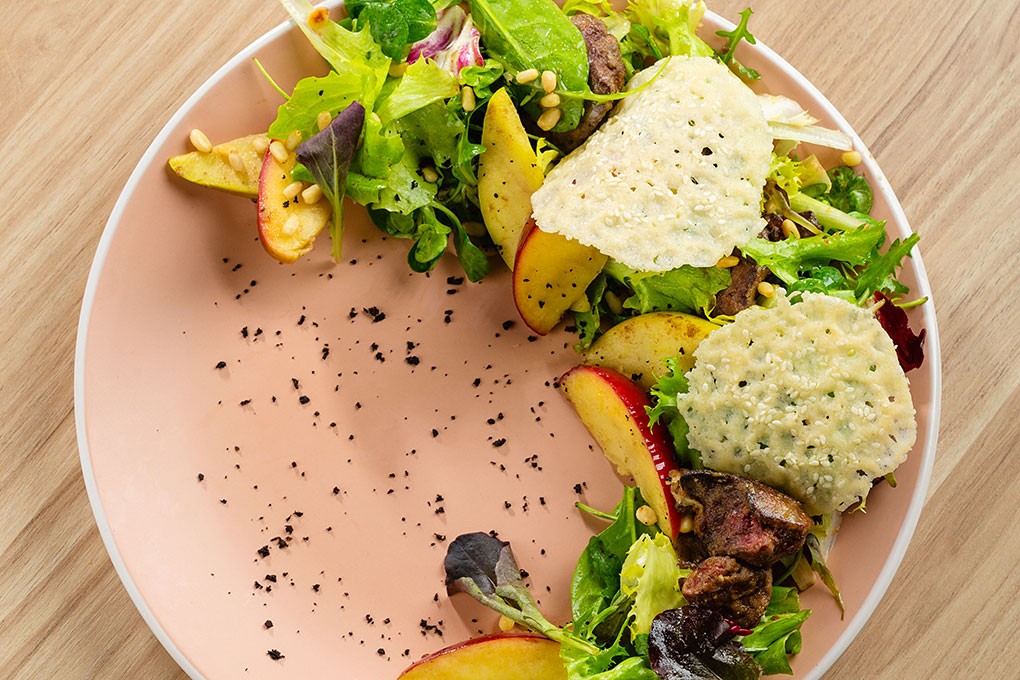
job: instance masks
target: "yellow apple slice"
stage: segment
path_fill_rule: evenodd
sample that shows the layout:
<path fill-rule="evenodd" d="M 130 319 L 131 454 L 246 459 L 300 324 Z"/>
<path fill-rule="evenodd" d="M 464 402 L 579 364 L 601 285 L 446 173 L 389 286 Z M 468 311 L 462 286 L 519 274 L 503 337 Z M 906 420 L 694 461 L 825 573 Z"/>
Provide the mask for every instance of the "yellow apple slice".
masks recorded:
<path fill-rule="evenodd" d="M 168 166 L 176 175 L 192 183 L 255 199 L 258 193 L 260 175 L 263 164 L 263 153 L 256 150 L 266 139 L 265 134 L 255 134 L 226 142 L 213 147 L 212 152 L 204 153 L 196 151 L 172 157 L 168 160 Z M 231 161 L 231 154 L 235 155 L 236 160 Z"/>
<path fill-rule="evenodd" d="M 566 680 L 567 674 L 559 655 L 560 644 L 541 636 L 531 635 L 502 634 L 476 638 L 453 645 L 422 659 L 407 669 L 399 676 L 399 680 Z"/>
<path fill-rule="evenodd" d="M 678 370 L 685 373 L 693 367 L 695 350 L 701 341 L 720 326 L 698 317 L 678 312 L 663 311 L 644 314 L 630 318 L 612 327 L 582 354 L 582 363 L 610 368 L 634 380 L 647 390 L 663 375 L 667 372 L 665 359 L 676 357 Z"/>
<path fill-rule="evenodd" d="M 670 492 L 669 475 L 679 467 L 670 437 L 661 423 L 651 426 L 645 408 L 652 405 L 645 392 L 635 383 L 616 371 L 596 366 L 578 366 L 564 374 L 559 381 L 560 387 L 607 458 L 621 474 L 633 478 L 645 500 L 655 512 L 661 530 L 675 540 L 679 532 L 682 521 Z"/>
<path fill-rule="evenodd" d="M 291 200 L 285 196 L 284 189 L 292 183 L 291 172 L 296 164 L 296 156 L 291 152 L 283 163 L 271 153 L 266 151 L 259 182 L 258 205 L 258 233 L 262 245 L 271 256 L 283 263 L 292 263 L 311 250 L 318 235 L 328 224 L 331 214 L 330 203 L 323 199 L 311 204 L 302 203 L 300 193 Z"/>
<path fill-rule="evenodd" d="M 531 196 L 542 184 L 544 176 L 516 108 L 506 90 L 501 88 L 489 100 L 484 118 L 481 141 L 486 150 L 479 159 L 478 184 L 479 205 L 488 234 L 508 267 L 513 268 L 517 249 L 527 222 L 531 215 Z"/>
<path fill-rule="evenodd" d="M 542 335 L 552 330 L 571 306 L 584 295 L 586 289 L 606 264 L 607 257 L 594 248 L 560 235 L 544 231 L 537 227 L 533 219 L 528 221 L 513 267 L 513 291 L 515 303 L 522 318 L 531 329 Z"/>

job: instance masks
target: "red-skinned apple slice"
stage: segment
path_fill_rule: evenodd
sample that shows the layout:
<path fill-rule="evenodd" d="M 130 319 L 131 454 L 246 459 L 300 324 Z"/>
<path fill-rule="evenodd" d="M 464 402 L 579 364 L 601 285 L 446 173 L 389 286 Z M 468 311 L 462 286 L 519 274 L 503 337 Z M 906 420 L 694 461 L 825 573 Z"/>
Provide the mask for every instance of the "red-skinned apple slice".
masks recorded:
<path fill-rule="evenodd" d="M 609 460 L 621 474 L 633 477 L 644 498 L 656 513 L 659 525 L 663 532 L 675 539 L 680 529 L 681 518 L 673 501 L 669 486 L 669 473 L 679 468 L 669 435 L 661 424 L 650 427 L 645 407 L 651 405 L 648 396 L 638 385 L 618 372 L 606 368 L 593 366 L 578 366 L 564 374 L 559 381 L 561 389 Z"/>
<path fill-rule="evenodd" d="M 667 370 L 665 362 L 666 358 L 677 358 L 677 367 L 684 374 L 693 367 L 695 350 L 700 342 L 719 326 L 701 318 L 677 312 L 663 311 L 643 314 L 628 319 L 617 324 L 604 333 L 594 344 L 583 353 L 582 360 L 584 364 L 601 366 L 612 369 L 632 378 L 645 389 L 650 389 Z"/>
<path fill-rule="evenodd" d="M 572 304 L 578 300 L 605 265 L 607 257 L 594 248 L 558 234 L 542 231 L 532 218 L 528 221 L 516 257 L 513 274 L 513 293 L 516 306 L 525 324 L 542 336 L 552 330 Z"/>
<path fill-rule="evenodd" d="M 323 199 L 311 204 L 304 203 L 299 195 L 289 200 L 284 194 L 284 189 L 293 182 L 290 175 L 296 163 L 296 156 L 291 152 L 285 162 L 280 162 L 271 152 L 266 151 L 259 180 L 258 207 L 258 231 L 260 240 L 267 253 L 282 263 L 292 263 L 312 249 L 315 239 L 328 223 L 331 215 L 330 203 Z"/>
<path fill-rule="evenodd" d="M 544 637 L 528 634 L 498 634 L 468 640 L 451 646 L 425 657 L 408 668 L 399 676 L 399 680 L 566 680 L 567 675 L 559 654 L 559 644 Z"/>

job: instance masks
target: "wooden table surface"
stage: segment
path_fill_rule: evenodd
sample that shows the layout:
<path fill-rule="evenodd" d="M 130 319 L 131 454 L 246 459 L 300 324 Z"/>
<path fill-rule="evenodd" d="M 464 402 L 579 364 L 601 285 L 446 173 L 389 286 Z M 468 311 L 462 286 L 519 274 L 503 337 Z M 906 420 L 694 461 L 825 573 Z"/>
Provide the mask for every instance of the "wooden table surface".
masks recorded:
<path fill-rule="evenodd" d="M 1017 585 L 1020 533 L 1013 529 L 1020 492 L 1020 418 L 1016 416 L 1020 366 L 1011 356 L 1020 332 L 1017 250 L 1020 239 L 1020 53 L 1020 10 L 1014 0 L 964 4 L 948 0 L 756 0 L 752 29 L 825 92 L 862 136 L 886 172 L 917 232 L 937 302 L 944 361 L 943 413 L 937 458 L 927 504 L 905 561 L 874 617 L 826 678 L 1003 678 L 1020 676 Z M 103 547 L 85 494 L 76 444 L 72 393 L 75 334 L 85 281 L 103 226 L 127 177 L 157 131 L 190 94 L 228 58 L 285 17 L 273 0 L 234 0 L 230 4 L 185 0 L 165 4 L 54 2 L 4 4 L 0 43 L 0 127 L 2 142 L 0 222 L 8 243 L 1 251 L 0 367 L 0 678 L 184 678 L 133 607 Z M 745 0 L 715 0 L 712 8 L 732 18 Z"/>

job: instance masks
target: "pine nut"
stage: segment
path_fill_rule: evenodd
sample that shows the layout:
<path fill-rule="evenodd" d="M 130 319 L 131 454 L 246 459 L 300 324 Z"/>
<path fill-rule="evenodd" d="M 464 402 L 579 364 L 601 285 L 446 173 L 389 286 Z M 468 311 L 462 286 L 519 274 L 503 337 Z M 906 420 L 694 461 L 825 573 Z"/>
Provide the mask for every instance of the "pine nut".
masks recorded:
<path fill-rule="evenodd" d="M 311 205 L 318 202 L 322 198 L 323 194 L 321 188 L 318 184 L 312 184 L 301 192 L 301 198 L 303 203 Z"/>
<path fill-rule="evenodd" d="M 462 107 L 466 112 L 470 112 L 474 110 L 476 106 L 476 100 L 475 95 L 471 87 L 467 86 L 464 86 L 461 91 L 462 101 Z"/>
<path fill-rule="evenodd" d="M 237 151 L 231 151 L 228 156 L 228 160 L 230 165 L 235 171 L 240 172 L 244 170 L 244 164 L 242 159 L 240 155 Z"/>
<path fill-rule="evenodd" d="M 557 83 L 557 77 L 554 72 L 547 70 L 542 73 L 541 77 L 542 87 L 547 94 L 552 92 L 556 89 Z"/>
<path fill-rule="evenodd" d="M 274 140 L 269 147 L 270 152 L 277 161 L 284 164 L 289 158 L 289 153 L 284 144 L 277 140 Z"/>
<path fill-rule="evenodd" d="M 260 155 L 264 155 L 269 147 L 269 141 L 266 137 L 260 136 L 253 139 L 253 149 Z"/>
<path fill-rule="evenodd" d="M 560 105 L 561 101 L 560 95 L 555 93 L 551 93 L 544 96 L 540 99 L 540 105 L 545 108 L 552 108 L 556 107 Z"/>
<path fill-rule="evenodd" d="M 289 134 L 287 139 L 285 145 L 288 151 L 293 151 L 301 144 L 302 135 L 300 131 L 294 130 Z"/>
<path fill-rule="evenodd" d="M 293 182 L 285 187 L 282 192 L 285 198 L 290 201 L 294 200 L 298 194 L 305 188 L 301 182 Z"/>
<path fill-rule="evenodd" d="M 295 235 L 299 230 L 301 226 L 300 218 L 295 214 L 291 214 L 283 225 L 281 229 L 284 235 L 291 236 Z"/>
<path fill-rule="evenodd" d="M 764 297 L 768 298 L 772 297 L 775 293 L 775 288 L 770 282 L 764 281 L 758 284 L 757 289 L 758 293 Z"/>
<path fill-rule="evenodd" d="M 405 61 L 400 63 L 391 64 L 389 68 L 389 76 L 396 78 L 403 76 L 407 69 L 408 65 Z"/>
<path fill-rule="evenodd" d="M 785 238 L 799 238 L 800 235 L 796 225 L 791 219 L 784 219 L 782 222 L 781 227 Z"/>
<path fill-rule="evenodd" d="M 189 135 L 189 140 L 196 150 L 202 153 L 209 153 L 213 147 L 208 137 L 200 129 L 192 129 Z"/>
<path fill-rule="evenodd" d="M 332 117 L 328 111 L 321 111 L 317 117 L 317 126 L 320 131 L 324 129 L 329 126 L 332 121 Z"/>
<path fill-rule="evenodd" d="M 862 155 L 857 151 L 846 151 L 841 154 L 841 160 L 843 164 L 849 167 L 855 167 L 862 162 Z"/>
<path fill-rule="evenodd" d="M 539 74 L 538 70 L 534 68 L 530 68 L 518 73 L 515 80 L 520 84 L 526 84 L 532 82 L 538 78 Z"/>
<path fill-rule="evenodd" d="M 422 175 L 425 180 L 430 183 L 435 183 L 439 178 L 439 174 L 434 168 L 430 167 L 425 167 L 422 171 Z"/>
<path fill-rule="evenodd" d="M 679 533 L 690 533 L 694 528 L 694 522 L 691 516 L 687 515 L 683 515 L 680 524 L 679 529 Z"/>
<path fill-rule="evenodd" d="M 549 131 L 558 123 L 561 116 L 561 110 L 558 108 L 551 108 L 544 111 L 538 119 L 537 124 L 539 128 L 545 131 Z"/>
<path fill-rule="evenodd" d="M 515 622 L 504 615 L 500 615 L 498 623 L 499 628 L 503 632 L 508 632 L 512 630 L 515 626 Z"/>
<path fill-rule="evenodd" d="M 641 505 L 636 512 L 636 519 L 643 524 L 650 526 L 657 522 L 657 517 L 655 512 L 649 505 Z"/>
<path fill-rule="evenodd" d="M 325 27 L 325 26 L 329 20 L 329 10 L 324 7 L 316 7 L 308 14 L 307 21 L 308 26 L 314 30 L 319 30 Z"/>
<path fill-rule="evenodd" d="M 716 267 L 721 268 L 731 268 L 735 266 L 739 263 L 739 258 L 735 256 L 730 255 L 722 258 L 717 262 Z"/>

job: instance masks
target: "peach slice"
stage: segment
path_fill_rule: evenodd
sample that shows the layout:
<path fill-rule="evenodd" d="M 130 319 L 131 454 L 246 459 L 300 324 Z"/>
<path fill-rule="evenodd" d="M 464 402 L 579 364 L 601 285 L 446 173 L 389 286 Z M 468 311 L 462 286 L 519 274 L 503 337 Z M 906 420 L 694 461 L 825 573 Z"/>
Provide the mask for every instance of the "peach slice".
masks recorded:
<path fill-rule="evenodd" d="M 497 91 L 488 102 L 483 123 L 481 141 L 486 150 L 479 159 L 478 180 L 478 199 L 485 226 L 497 250 L 509 268 L 513 268 L 517 249 L 531 213 L 531 195 L 543 184 L 544 176 L 515 106 L 505 88 Z"/>
<path fill-rule="evenodd" d="M 518 250 L 513 271 L 513 291 L 515 303 L 522 318 L 529 327 L 541 335 L 548 333 L 560 320 L 568 309 L 585 294 L 586 289 L 604 267 L 608 258 L 596 249 L 558 234 L 546 232 L 537 227 L 533 219 L 529 219 Z"/>
<path fill-rule="evenodd" d="M 257 149 L 257 140 L 265 140 L 265 134 L 256 134 L 232 140 L 218 145 L 209 153 L 193 152 L 171 157 L 168 162 L 169 169 L 183 179 L 196 184 L 238 195 L 253 198 L 258 195 L 259 179 L 263 162 L 263 155 Z M 236 156 L 236 161 L 231 161 L 231 154 Z M 233 163 L 238 163 L 239 167 L 235 168 Z"/>
<path fill-rule="evenodd" d="M 650 389 L 660 377 L 667 372 L 665 359 L 676 357 L 678 370 L 685 373 L 693 367 L 695 350 L 701 341 L 720 326 L 698 317 L 678 312 L 663 311 L 644 314 L 630 318 L 612 327 L 582 354 L 582 363 L 610 368 L 632 378 L 645 389 Z"/>
<path fill-rule="evenodd" d="M 280 162 L 271 152 L 266 151 L 259 181 L 258 206 L 258 233 L 262 245 L 271 256 L 283 263 L 292 263 L 312 249 L 315 239 L 329 222 L 331 211 L 330 203 L 323 199 L 311 204 L 302 203 L 300 194 L 289 200 L 284 194 L 284 189 L 292 183 L 291 172 L 296 164 L 296 155 L 289 153 L 286 161 Z"/>
<path fill-rule="evenodd" d="M 561 389 L 609 460 L 621 474 L 633 477 L 644 498 L 655 512 L 660 529 L 674 540 L 677 536 L 682 522 L 673 500 L 669 485 L 669 474 L 679 468 L 669 435 L 661 423 L 651 427 L 645 408 L 651 405 L 650 399 L 638 385 L 620 373 L 607 368 L 582 365 L 568 371 L 559 380 Z"/>
<path fill-rule="evenodd" d="M 399 680 L 566 680 L 567 675 L 559 654 L 560 644 L 544 637 L 528 634 L 498 634 L 468 640 L 451 646 L 425 657 L 408 668 L 399 676 Z"/>

